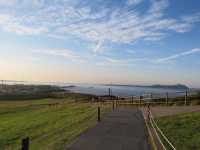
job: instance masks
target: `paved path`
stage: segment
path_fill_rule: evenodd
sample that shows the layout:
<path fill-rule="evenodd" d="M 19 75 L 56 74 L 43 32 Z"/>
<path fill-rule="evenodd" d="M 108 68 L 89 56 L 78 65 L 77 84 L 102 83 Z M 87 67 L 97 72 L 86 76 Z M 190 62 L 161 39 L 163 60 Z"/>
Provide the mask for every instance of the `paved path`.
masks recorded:
<path fill-rule="evenodd" d="M 120 108 L 109 114 L 99 123 L 93 128 L 92 128 L 88 130 L 84 133 L 72 144 L 68 150 L 150 150 L 150 147 L 147 140 L 147 132 L 145 128 L 145 125 L 144 120 L 142 114 L 140 110 L 136 108 Z"/>

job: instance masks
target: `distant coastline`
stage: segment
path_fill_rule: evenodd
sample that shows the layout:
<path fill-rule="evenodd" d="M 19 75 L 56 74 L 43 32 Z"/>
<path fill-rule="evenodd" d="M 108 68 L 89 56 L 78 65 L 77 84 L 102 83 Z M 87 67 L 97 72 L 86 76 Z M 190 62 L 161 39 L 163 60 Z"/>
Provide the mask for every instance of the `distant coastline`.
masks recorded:
<path fill-rule="evenodd" d="M 132 85 L 126 84 L 128 85 L 122 84 L 103 84 L 106 86 L 118 86 L 131 87 L 135 87 L 150 88 L 156 88 L 171 89 L 185 89 L 185 90 L 189 89 L 189 87 L 185 85 L 181 84 L 169 85 L 162 85 L 158 84 L 152 85 Z"/>

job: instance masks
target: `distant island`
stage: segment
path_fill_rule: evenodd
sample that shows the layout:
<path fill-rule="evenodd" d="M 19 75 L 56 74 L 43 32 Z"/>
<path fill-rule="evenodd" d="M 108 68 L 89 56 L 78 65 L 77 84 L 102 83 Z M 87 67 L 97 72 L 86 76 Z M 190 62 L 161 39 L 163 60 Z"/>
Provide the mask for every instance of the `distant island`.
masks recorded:
<path fill-rule="evenodd" d="M 156 88 L 171 89 L 185 89 L 186 90 L 190 88 L 188 87 L 187 86 L 182 84 L 170 85 L 162 85 L 158 84 L 152 85 L 131 85 L 117 84 L 105 84 L 105 86 L 118 86 L 133 87 L 137 87 L 152 88 Z"/>
<path fill-rule="evenodd" d="M 74 85 L 71 85 L 67 86 L 63 86 L 60 88 L 73 88 L 77 86 Z"/>

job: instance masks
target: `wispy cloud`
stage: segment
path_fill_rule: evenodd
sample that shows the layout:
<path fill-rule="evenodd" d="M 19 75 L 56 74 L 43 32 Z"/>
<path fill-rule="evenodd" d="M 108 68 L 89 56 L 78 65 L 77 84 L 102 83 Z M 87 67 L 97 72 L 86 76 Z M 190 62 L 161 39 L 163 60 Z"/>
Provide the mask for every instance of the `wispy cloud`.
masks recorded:
<path fill-rule="evenodd" d="M 126 52 L 132 55 L 135 55 L 136 52 L 134 50 L 128 49 L 127 48 Z"/>
<path fill-rule="evenodd" d="M 195 48 L 188 51 L 185 51 L 180 53 L 171 55 L 171 56 L 160 58 L 154 58 L 150 57 L 152 58 L 146 57 L 140 58 L 134 57 L 136 58 L 130 58 L 118 59 L 111 57 L 105 57 L 103 62 L 102 60 L 101 64 L 100 62 L 99 64 L 104 65 L 114 65 L 118 66 L 125 65 L 131 65 L 136 63 L 137 62 L 142 62 L 157 64 L 168 63 L 179 58 L 188 56 L 189 55 L 195 54 L 196 53 L 200 53 L 200 48 Z"/>
<path fill-rule="evenodd" d="M 15 4 L 17 1 L 18 0 L 0 0 L 0 5 L 6 6 L 10 6 Z"/>
<path fill-rule="evenodd" d="M 200 48 L 197 48 L 187 51 L 177 54 L 172 55 L 168 57 L 160 58 L 155 61 L 158 63 L 169 62 L 169 61 L 177 59 L 184 56 L 190 55 L 195 53 L 200 52 Z"/>
<path fill-rule="evenodd" d="M 97 65 L 102 66 L 123 66 L 128 64 L 130 62 L 128 60 L 122 59 L 118 59 L 110 57 L 104 57 L 104 58 L 101 62 L 97 62 Z"/>
<path fill-rule="evenodd" d="M 0 14 L 0 25 L 4 31 L 16 33 L 22 35 L 37 35 L 43 33 L 48 33 L 48 28 L 43 26 L 30 26 L 29 24 L 29 26 L 22 23 L 23 21 L 23 20 L 15 18 L 14 16 L 7 14 Z M 28 17 L 26 18 L 22 18 L 24 19 L 28 19 Z"/>
<path fill-rule="evenodd" d="M 88 61 L 84 58 L 84 57 L 74 53 L 72 50 L 66 49 L 38 49 L 36 50 L 32 50 L 32 52 L 37 53 L 48 55 L 59 57 L 62 57 L 70 61 L 77 62 L 82 62 L 80 63 Z"/>
<path fill-rule="evenodd" d="M 142 2 L 144 0 L 127 0 L 127 4 L 130 5 L 136 5 Z"/>
<path fill-rule="evenodd" d="M 99 53 L 97 52 L 102 51 L 101 49 L 103 45 L 104 41 L 105 40 L 99 40 L 93 50 L 94 54 Z"/>
<path fill-rule="evenodd" d="M 92 41 L 105 41 L 107 40 L 112 42 L 125 43 L 131 43 L 141 39 L 148 40 L 153 40 L 151 41 L 159 40 L 163 38 L 171 32 L 167 31 L 172 31 L 180 33 L 189 31 L 192 29 L 192 25 L 200 20 L 200 18 L 196 17 L 196 20 L 189 22 L 182 18 L 178 19 L 172 18 L 168 18 L 164 17 L 164 11 L 169 5 L 168 0 L 152 0 L 148 13 L 142 13 L 136 10 L 132 11 L 127 9 L 115 9 L 110 12 L 104 10 L 107 17 L 103 14 L 101 17 L 97 17 L 92 20 L 88 20 L 90 14 L 85 15 L 87 21 L 82 20 L 74 21 L 77 23 L 70 23 L 67 27 L 57 28 L 59 33 L 67 34 L 71 34 L 78 37 Z M 96 14 L 101 13 L 100 11 Z M 194 13 L 193 16 L 196 16 Z M 99 15 L 94 15 L 97 16 Z"/>
<path fill-rule="evenodd" d="M 166 17 L 165 14 L 170 4 L 168 0 L 149 0 L 150 4 L 149 9 L 142 12 L 136 9 L 126 9 L 132 7 L 132 5 L 147 2 L 142 0 L 128 0 L 126 7 L 114 7 L 110 8 L 101 6 L 106 4 L 104 0 L 99 0 L 95 12 L 91 2 L 84 5 L 84 3 L 79 0 L 69 1 L 71 0 L 53 0 L 48 2 L 48 3 L 42 0 L 21 1 L 9 0 L 9 3 L 15 3 L 12 13 L 10 13 L 10 8 L 4 7 L 3 11 L 0 10 L 0 29 L 9 32 L 13 32 L 19 34 L 37 35 L 42 34 L 53 37 L 63 37 L 61 38 L 72 36 L 72 37 L 84 40 L 93 44 L 96 43 L 96 47 L 93 49 L 94 53 L 99 52 L 106 41 L 113 43 L 129 44 L 139 40 L 152 40 L 150 41 L 160 40 L 164 38 L 172 32 L 181 33 L 190 31 L 195 23 L 200 22 L 200 15 L 199 13 L 186 16 L 180 16 L 175 18 L 171 17 Z M 6 3 L 8 1 L 0 0 L 0 4 Z"/>
<path fill-rule="evenodd" d="M 169 5 L 169 1 L 167 0 L 149 0 L 151 1 L 151 5 L 152 5 L 149 10 L 149 13 L 153 13 L 154 14 L 155 13 L 160 15 L 164 9 L 165 10 Z"/>
<path fill-rule="evenodd" d="M 97 63 L 97 65 L 104 65 L 108 66 L 106 65 L 117 66 L 122 66 L 133 65 L 137 62 L 152 62 L 152 60 L 148 58 L 119 58 L 121 59 L 117 58 L 109 57 L 105 57 L 104 56 L 103 61 Z"/>
<path fill-rule="evenodd" d="M 111 57 L 106 57 L 105 59 L 107 63 L 114 64 L 122 64 L 126 62 L 127 64 L 127 61 L 118 59 L 110 58 Z"/>

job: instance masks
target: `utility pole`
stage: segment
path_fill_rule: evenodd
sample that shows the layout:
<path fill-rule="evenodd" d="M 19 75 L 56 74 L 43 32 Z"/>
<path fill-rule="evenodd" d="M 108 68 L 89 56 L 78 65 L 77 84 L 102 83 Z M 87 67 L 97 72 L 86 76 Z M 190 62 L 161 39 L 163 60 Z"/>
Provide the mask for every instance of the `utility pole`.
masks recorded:
<path fill-rule="evenodd" d="M 4 80 L 1 80 L 1 86 L 3 90 L 4 87 Z"/>

